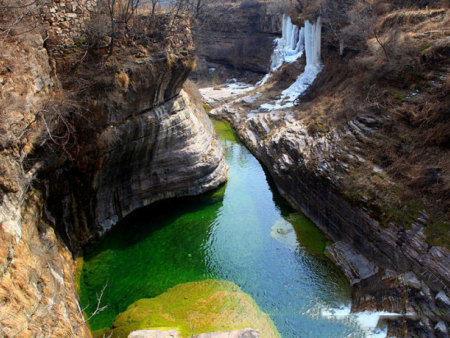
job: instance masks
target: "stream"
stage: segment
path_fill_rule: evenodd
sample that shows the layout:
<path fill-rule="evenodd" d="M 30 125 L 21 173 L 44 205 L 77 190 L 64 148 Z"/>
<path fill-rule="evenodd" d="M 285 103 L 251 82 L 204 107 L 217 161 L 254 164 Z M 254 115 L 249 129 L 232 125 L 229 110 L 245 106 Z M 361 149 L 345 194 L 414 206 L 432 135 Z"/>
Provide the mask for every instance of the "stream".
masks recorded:
<path fill-rule="evenodd" d="M 220 279 L 232 281 L 254 298 L 259 307 L 271 317 L 282 337 L 324 337 L 365 336 L 365 331 L 351 315 L 341 319 L 328 315 L 340 307 L 345 312 L 350 302 L 350 287 L 343 276 L 324 255 L 325 242 L 323 236 L 307 218 L 293 210 L 282 200 L 259 162 L 236 138 L 229 125 L 215 120 L 216 129 L 226 150 L 226 159 L 230 168 L 228 183 L 217 190 L 200 196 L 160 202 L 132 213 L 103 238 L 97 245 L 85 250 L 79 290 L 82 306 L 88 306 L 86 313 L 92 312 L 97 301 L 96 294 L 106 285 L 101 304 L 108 304 L 108 308 L 91 319 L 89 323 L 93 331 L 110 326 L 117 315 L 138 299 L 155 297 L 177 284 L 208 279 Z"/>

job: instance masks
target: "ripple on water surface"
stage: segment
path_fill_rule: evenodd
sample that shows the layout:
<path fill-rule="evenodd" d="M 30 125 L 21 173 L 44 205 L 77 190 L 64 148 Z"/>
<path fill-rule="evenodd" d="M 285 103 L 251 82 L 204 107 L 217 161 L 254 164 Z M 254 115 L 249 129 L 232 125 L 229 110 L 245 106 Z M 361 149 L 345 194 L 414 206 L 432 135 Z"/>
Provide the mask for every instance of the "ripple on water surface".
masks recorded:
<path fill-rule="evenodd" d="M 107 284 L 102 303 L 110 305 L 105 311 L 91 319 L 90 326 L 94 330 L 110 327 L 115 317 L 136 300 L 158 296 L 177 284 L 210 279 L 228 280 L 240 286 L 242 290 L 252 296 L 263 311 L 269 314 L 283 337 L 328 337 L 357 336 L 361 333 L 352 322 L 344 322 L 321 314 L 323 309 L 337 308 L 342 304 L 349 304 L 349 287 L 342 276 L 323 254 L 325 244 L 321 234 L 303 215 L 292 212 L 272 190 L 263 168 L 251 153 L 236 140 L 229 126 L 221 122 L 216 122 L 216 128 L 226 149 L 226 157 L 230 170 L 228 183 L 215 191 L 198 197 L 161 202 L 133 213 L 110 232 L 94 247 L 86 250 L 80 281 L 80 295 L 83 306 L 89 305 L 88 314 L 96 303 L 96 294 Z"/>

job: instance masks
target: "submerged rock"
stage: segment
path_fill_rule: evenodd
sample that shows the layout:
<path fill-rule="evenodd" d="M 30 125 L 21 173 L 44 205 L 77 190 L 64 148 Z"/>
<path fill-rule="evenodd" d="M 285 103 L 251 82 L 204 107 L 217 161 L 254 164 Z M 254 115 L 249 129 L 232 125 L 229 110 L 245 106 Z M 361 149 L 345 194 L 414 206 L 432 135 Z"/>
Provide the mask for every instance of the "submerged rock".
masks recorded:
<path fill-rule="evenodd" d="M 218 332 L 206 333 L 195 336 L 197 338 L 255 338 L 259 337 L 259 333 L 256 331 L 252 329 L 243 329 L 241 330 L 225 332 Z"/>
<path fill-rule="evenodd" d="M 203 281 L 180 284 L 153 299 L 142 299 L 129 306 L 127 310 L 116 317 L 111 333 L 115 336 L 124 336 L 136 330 L 146 330 L 149 335 L 145 336 L 144 333 L 134 332 L 131 337 L 161 337 L 153 330 L 163 330 L 177 337 L 173 330 L 178 331 L 181 337 L 192 336 L 197 333 L 201 338 L 212 337 L 269 337 L 279 337 L 279 334 L 269 316 L 261 311 L 252 297 L 246 294 L 236 285 L 228 281 L 207 280 Z M 245 329 L 252 326 L 255 330 Z M 228 332 L 223 332 L 236 330 L 240 331 Z"/>
<path fill-rule="evenodd" d="M 271 236 L 288 247 L 290 249 L 294 250 L 298 245 L 297 236 L 294 227 L 287 221 L 283 218 L 279 218 L 272 227 Z"/>

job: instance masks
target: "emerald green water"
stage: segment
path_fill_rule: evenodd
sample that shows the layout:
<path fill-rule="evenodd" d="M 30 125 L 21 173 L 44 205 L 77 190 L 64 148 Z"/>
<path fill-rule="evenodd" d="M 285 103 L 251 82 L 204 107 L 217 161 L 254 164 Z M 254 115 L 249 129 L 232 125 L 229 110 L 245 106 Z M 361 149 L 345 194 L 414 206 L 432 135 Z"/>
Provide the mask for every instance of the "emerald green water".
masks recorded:
<path fill-rule="evenodd" d="M 252 296 L 263 311 L 269 314 L 283 337 L 340 337 L 355 333 L 355 327 L 349 323 L 329 320 L 321 316 L 321 310 L 349 303 L 350 290 L 344 279 L 323 254 L 325 244 L 322 235 L 303 215 L 293 212 L 271 188 L 265 172 L 258 161 L 236 139 L 229 126 L 221 122 L 214 123 L 226 150 L 226 159 L 230 169 L 228 183 L 216 191 L 197 197 L 161 202 L 133 213 L 110 232 L 95 246 L 85 251 L 83 267 L 80 280 L 80 296 L 83 307 L 88 306 L 86 313 L 91 313 L 97 303 L 96 294 L 107 284 L 102 303 L 109 305 L 106 310 L 91 319 L 90 324 L 92 330 L 110 327 L 116 315 L 125 310 L 127 306 L 139 299 L 155 297 L 177 284 L 208 279 L 225 279 L 238 284 L 244 291 Z"/>

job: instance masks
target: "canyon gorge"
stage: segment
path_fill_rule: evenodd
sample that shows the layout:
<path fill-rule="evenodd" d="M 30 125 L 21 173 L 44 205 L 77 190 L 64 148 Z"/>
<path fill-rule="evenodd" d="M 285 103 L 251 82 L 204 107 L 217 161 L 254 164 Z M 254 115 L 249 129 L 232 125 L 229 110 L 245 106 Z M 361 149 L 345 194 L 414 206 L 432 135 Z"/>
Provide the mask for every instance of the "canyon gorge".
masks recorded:
<path fill-rule="evenodd" d="M 154 11 L 139 7 L 129 22 L 111 16 L 94 1 L 61 0 L 21 7 L 2 2 L 0 68 L 0 335 L 7 337 L 127 337 L 308 337 L 343 336 L 447 337 L 449 333 L 449 168 L 449 11 L 446 2 L 404 1 L 198 1 L 196 8 L 178 1 Z"/>

